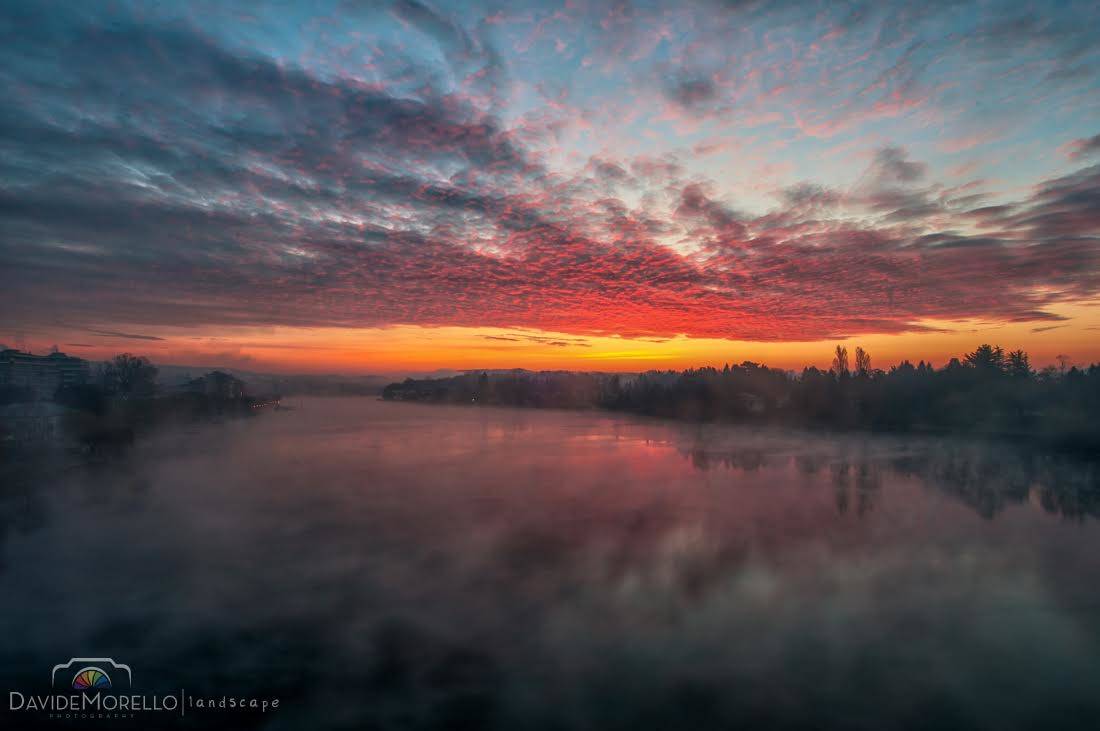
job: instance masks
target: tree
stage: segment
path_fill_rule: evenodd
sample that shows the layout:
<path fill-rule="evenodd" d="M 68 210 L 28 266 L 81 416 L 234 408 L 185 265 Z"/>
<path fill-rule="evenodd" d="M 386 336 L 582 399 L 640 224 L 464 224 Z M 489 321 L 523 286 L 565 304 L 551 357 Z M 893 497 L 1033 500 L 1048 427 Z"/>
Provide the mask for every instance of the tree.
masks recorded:
<path fill-rule="evenodd" d="M 1008 353 L 1008 359 L 1007 370 L 1008 374 L 1016 378 L 1027 378 L 1031 377 L 1032 373 L 1030 366 L 1029 357 L 1025 351 L 1019 349 Z"/>
<path fill-rule="evenodd" d="M 102 379 L 104 387 L 108 392 L 116 393 L 126 396 L 148 397 L 154 393 L 156 384 L 157 368 L 145 357 L 139 357 L 128 353 L 124 353 L 107 362 L 102 371 Z"/>
<path fill-rule="evenodd" d="M 835 349 L 835 353 L 833 361 L 833 369 L 837 376 L 841 377 L 849 375 L 849 365 L 847 349 L 841 345 L 837 345 Z"/>
<path fill-rule="evenodd" d="M 992 346 L 988 344 L 982 344 L 973 352 L 965 355 L 965 360 L 968 365 L 984 373 L 1004 372 L 1006 368 L 1004 350 L 999 346 Z"/>
<path fill-rule="evenodd" d="M 871 372 L 871 357 L 862 347 L 857 346 L 855 353 L 855 360 L 856 374 L 861 377 L 868 377 Z"/>

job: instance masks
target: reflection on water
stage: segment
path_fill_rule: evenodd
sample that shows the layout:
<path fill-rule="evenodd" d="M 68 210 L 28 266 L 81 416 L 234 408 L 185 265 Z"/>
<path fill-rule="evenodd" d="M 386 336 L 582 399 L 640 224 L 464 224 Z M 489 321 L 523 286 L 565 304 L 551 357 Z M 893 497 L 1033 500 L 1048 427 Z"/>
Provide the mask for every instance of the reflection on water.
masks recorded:
<path fill-rule="evenodd" d="M 320 398 L 252 421 L 157 436 L 120 463 L 8 466 L 0 501 L 0 672 L 4 687 L 33 686 L 52 665 L 75 655 L 115 657 L 132 665 L 144 688 L 278 695 L 284 706 L 274 715 L 233 719 L 237 728 L 434 728 L 659 729 L 843 727 L 848 728 L 1093 728 L 1100 709 L 1100 475 L 1095 464 L 955 441 L 843 438 L 644 421 L 602 414 L 439 407 Z"/>
<path fill-rule="evenodd" d="M 1077 518 L 1100 518 L 1100 471 L 1096 462 L 1056 455 L 1029 452 L 983 443 L 955 444 L 941 440 L 874 440 L 875 452 L 869 453 L 870 445 L 864 443 L 855 455 L 844 449 L 830 453 L 825 451 L 798 453 L 809 442 L 818 441 L 811 435 L 803 435 L 800 446 L 778 440 L 768 451 L 757 447 L 735 447 L 729 451 L 713 451 L 697 443 L 707 438 L 696 435 L 697 444 L 683 450 L 698 470 L 709 470 L 718 467 L 745 472 L 768 468 L 782 468 L 792 463 L 801 474 L 815 475 L 827 468 L 835 491 L 837 510 L 845 513 L 854 495 L 859 515 L 864 514 L 871 506 L 884 477 L 899 476 L 916 479 L 927 488 L 948 492 L 982 516 L 991 519 L 1009 505 L 1033 501 L 1048 513 Z M 741 440 L 744 436 L 735 432 L 726 438 Z"/>

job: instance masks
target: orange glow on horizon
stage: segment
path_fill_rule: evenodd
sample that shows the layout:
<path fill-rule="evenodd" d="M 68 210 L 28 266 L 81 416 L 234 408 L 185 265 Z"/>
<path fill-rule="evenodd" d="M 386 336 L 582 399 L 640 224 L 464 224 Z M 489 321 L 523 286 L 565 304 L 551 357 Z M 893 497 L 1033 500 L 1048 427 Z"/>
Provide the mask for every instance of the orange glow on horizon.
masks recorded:
<path fill-rule="evenodd" d="M 37 333 L 33 342 L 16 345 L 42 353 L 54 343 L 65 352 L 94 360 L 103 360 L 123 351 L 149 356 L 155 363 L 290 373 L 395 374 L 453 370 L 523 368 L 535 370 L 635 371 L 684 368 L 750 361 L 791 370 L 810 365 L 828 367 L 834 344 L 861 345 L 871 353 L 875 367 L 888 367 L 905 359 L 927 360 L 938 366 L 984 342 L 1028 350 L 1036 367 L 1055 363 L 1058 355 L 1067 355 L 1073 364 L 1086 365 L 1100 360 L 1100 309 L 1095 302 L 1061 307 L 1057 314 L 1068 319 L 1053 325 L 1030 323 L 924 322 L 929 331 L 896 335 L 877 334 L 834 340 L 798 342 L 757 342 L 685 337 L 632 339 L 615 336 L 566 334 L 528 329 L 400 326 L 356 329 L 326 328 L 224 328 L 215 332 L 183 328 L 159 328 L 155 340 L 61 332 Z"/>

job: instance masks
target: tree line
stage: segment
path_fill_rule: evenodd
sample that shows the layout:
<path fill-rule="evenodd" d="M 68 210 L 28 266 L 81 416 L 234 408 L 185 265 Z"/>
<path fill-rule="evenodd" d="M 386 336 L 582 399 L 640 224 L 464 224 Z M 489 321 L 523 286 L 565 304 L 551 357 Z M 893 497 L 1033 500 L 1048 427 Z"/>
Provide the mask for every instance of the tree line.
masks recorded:
<path fill-rule="evenodd" d="M 985 344 L 937 369 L 923 360 L 915 364 L 907 360 L 886 370 L 874 368 L 870 354 L 858 346 L 850 359 L 846 346 L 837 345 L 828 371 L 810 366 L 797 373 L 746 361 L 739 364 L 674 371 L 651 371 L 634 376 L 592 373 L 511 371 L 470 373 L 442 379 L 407 379 L 384 388 L 384 399 L 555 408 L 598 408 L 678 419 L 897 432 L 966 433 L 1026 438 L 1077 449 L 1100 450 L 1100 430 L 1094 416 L 1100 412 L 1100 363 L 1082 369 L 1065 363 L 1035 370 L 1026 352 Z"/>
<path fill-rule="evenodd" d="M 95 453 L 122 448 L 132 443 L 136 435 L 162 425 L 195 422 L 252 415 L 257 408 L 278 403 L 277 395 L 259 399 L 249 396 L 243 382 L 227 373 L 213 371 L 174 388 L 164 388 L 158 385 L 158 369 L 147 357 L 124 353 L 98 365 L 87 382 L 63 384 L 52 394 L 52 403 L 63 407 L 62 432 L 64 438 Z M 3 386 L 0 390 L 0 407 L 36 401 L 34 392 L 27 387 Z M 4 415 L 0 414 L 0 438 L 10 431 Z"/>

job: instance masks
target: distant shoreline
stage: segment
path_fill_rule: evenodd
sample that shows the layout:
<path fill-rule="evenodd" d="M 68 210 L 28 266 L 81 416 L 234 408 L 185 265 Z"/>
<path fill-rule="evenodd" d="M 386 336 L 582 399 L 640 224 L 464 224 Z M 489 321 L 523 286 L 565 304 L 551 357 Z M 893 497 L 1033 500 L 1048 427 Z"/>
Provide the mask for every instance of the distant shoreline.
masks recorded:
<path fill-rule="evenodd" d="M 627 378 L 616 374 L 523 371 L 469 373 L 448 378 L 410 379 L 384 387 L 381 398 L 390 401 L 624 412 L 690 422 L 710 422 L 847 432 L 857 431 L 895 435 L 968 436 L 1100 455 L 1100 423 L 1094 417 L 1100 410 L 1100 367 L 1032 370 L 1023 351 L 1007 353 L 995 346 L 984 345 L 938 370 L 922 361 L 915 366 L 907 361 L 886 371 L 871 369 L 869 357 L 859 349 L 856 370 L 848 368 L 846 351 L 839 347 L 834 368 L 826 372 L 810 366 L 798 375 L 754 363 L 674 371 L 654 371 Z"/>

